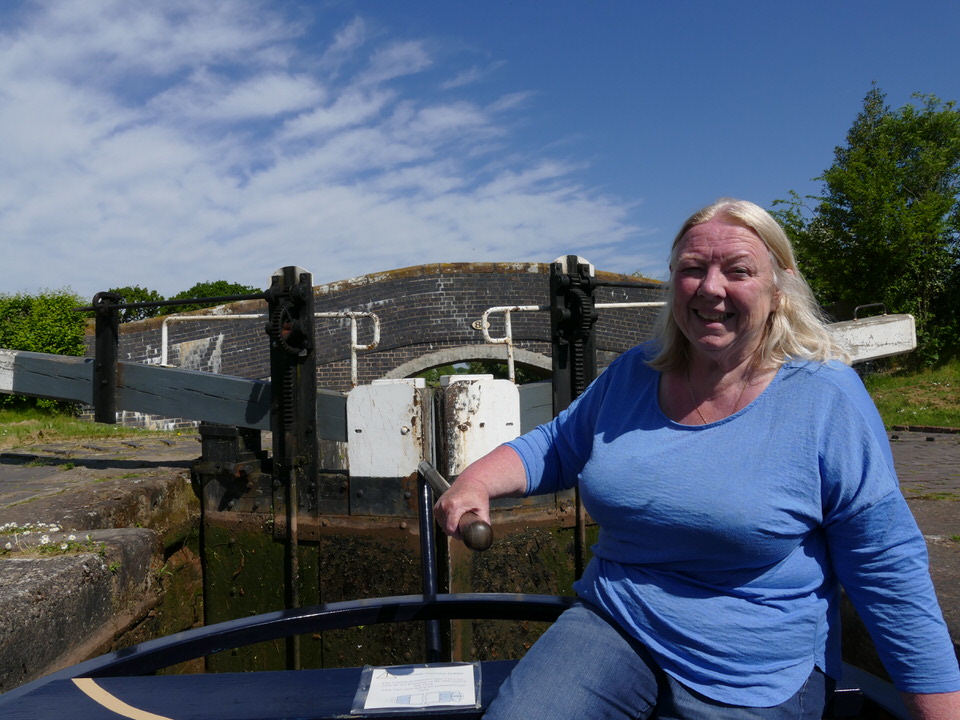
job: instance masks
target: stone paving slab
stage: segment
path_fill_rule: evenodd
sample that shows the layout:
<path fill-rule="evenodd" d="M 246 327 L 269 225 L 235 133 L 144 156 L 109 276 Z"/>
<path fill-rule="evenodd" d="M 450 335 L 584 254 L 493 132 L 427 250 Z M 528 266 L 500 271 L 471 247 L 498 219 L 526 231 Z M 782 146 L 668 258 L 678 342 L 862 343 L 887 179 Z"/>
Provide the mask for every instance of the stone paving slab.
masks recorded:
<path fill-rule="evenodd" d="M 202 454 L 198 435 L 174 435 L 166 436 L 92 442 L 62 442 L 36 445 L 0 452 L 0 524 L 8 522 L 7 515 L 16 514 L 11 509 L 25 504 L 110 480 L 141 479 L 152 477 L 168 477 L 175 473 L 189 470 L 191 462 Z"/>
<path fill-rule="evenodd" d="M 908 499 L 924 496 L 942 496 L 946 499 L 960 500 L 960 434 L 908 432 L 889 432 L 896 467 L 904 494 Z"/>

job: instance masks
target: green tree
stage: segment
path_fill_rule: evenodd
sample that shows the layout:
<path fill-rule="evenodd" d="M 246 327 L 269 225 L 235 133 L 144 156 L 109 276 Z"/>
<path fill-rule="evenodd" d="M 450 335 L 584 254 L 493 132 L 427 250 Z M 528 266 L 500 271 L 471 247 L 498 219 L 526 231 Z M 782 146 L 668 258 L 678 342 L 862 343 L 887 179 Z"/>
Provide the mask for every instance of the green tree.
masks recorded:
<path fill-rule="evenodd" d="M 0 348 L 61 355 L 84 356 L 85 315 L 75 309 L 85 304 L 79 297 L 67 289 L 51 291 L 44 291 L 36 295 L 21 294 L 11 295 L 0 295 Z M 49 400 L 27 398 L 20 396 L 2 396 L 0 404 L 7 406 L 32 406 L 48 409 L 65 408 L 69 406 Z"/>
<path fill-rule="evenodd" d="M 493 360 L 475 360 L 468 363 L 463 363 L 435 367 L 420 373 L 417 377 L 425 378 L 427 385 L 433 387 L 439 387 L 441 376 L 464 375 L 491 375 L 496 379 L 508 379 L 509 375 L 507 363 Z M 521 385 L 549 379 L 552 374 L 549 370 L 515 364 L 515 383 Z"/>
<path fill-rule="evenodd" d="M 44 291 L 37 295 L 20 294 L 12 295 L 0 295 L 0 348 L 64 355 L 83 356 L 84 350 L 85 317 L 75 309 L 85 304 L 77 295 L 68 290 Z"/>
<path fill-rule="evenodd" d="M 439 387 L 441 377 L 449 375 L 464 374 L 468 372 L 465 366 L 445 365 L 428 369 L 418 374 L 416 377 L 425 378 L 427 386 L 434 387 Z"/>
<path fill-rule="evenodd" d="M 490 374 L 499 379 L 509 379 L 509 369 L 507 363 L 493 360 L 478 360 L 469 363 L 468 370 L 469 374 Z M 538 367 L 515 364 L 514 368 L 515 382 L 520 385 L 543 381 L 548 379 L 552 376 L 552 372 Z"/>
<path fill-rule="evenodd" d="M 822 304 L 848 314 L 857 304 L 884 303 L 888 311 L 915 315 L 918 334 L 918 359 L 928 365 L 957 350 L 960 332 L 955 305 L 947 304 L 951 293 L 956 299 L 960 270 L 960 115 L 954 104 L 929 95 L 914 95 L 919 105 L 908 104 L 893 112 L 886 103 L 885 96 L 875 85 L 864 99 L 863 107 L 847 134 L 846 145 L 835 148 L 834 163 L 822 174 L 823 196 L 802 198 L 795 193 L 775 212 L 796 245 L 799 262 Z"/>
<path fill-rule="evenodd" d="M 159 302 L 165 300 L 157 291 L 137 286 L 127 286 L 119 288 L 111 288 L 110 292 L 115 293 L 121 297 L 123 303 Z M 137 321 L 157 316 L 160 311 L 161 307 L 148 307 L 146 308 L 124 308 L 119 310 L 119 319 L 121 323 Z"/>
<path fill-rule="evenodd" d="M 201 282 L 184 291 L 165 299 L 174 300 L 209 297 L 223 297 L 261 293 L 263 289 L 230 282 L 222 280 L 210 282 Z M 206 304 L 187 304 L 174 306 L 166 306 L 162 308 L 159 314 L 164 315 L 187 312 L 208 307 Z"/>

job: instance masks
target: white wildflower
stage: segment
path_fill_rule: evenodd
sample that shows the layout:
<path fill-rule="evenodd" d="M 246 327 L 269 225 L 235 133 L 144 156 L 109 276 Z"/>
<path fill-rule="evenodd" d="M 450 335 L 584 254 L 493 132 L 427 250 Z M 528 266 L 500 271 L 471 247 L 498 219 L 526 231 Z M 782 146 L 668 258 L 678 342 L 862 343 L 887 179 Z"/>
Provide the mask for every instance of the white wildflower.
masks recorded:
<path fill-rule="evenodd" d="M 66 542 L 62 542 L 64 543 L 61 543 L 60 548 L 62 550 L 66 550 L 68 549 L 68 545 Z"/>
<path fill-rule="evenodd" d="M 4 547 L 8 550 L 12 550 L 12 546 L 13 547 L 11 542 L 7 542 Z"/>
<path fill-rule="evenodd" d="M 68 541 L 76 541 L 76 536 L 73 534 L 72 534 L 68 536 Z"/>
<path fill-rule="evenodd" d="M 40 542 L 39 540 L 40 545 L 46 545 L 50 543 L 50 539 L 48 535 L 45 534 L 40 537 Z"/>

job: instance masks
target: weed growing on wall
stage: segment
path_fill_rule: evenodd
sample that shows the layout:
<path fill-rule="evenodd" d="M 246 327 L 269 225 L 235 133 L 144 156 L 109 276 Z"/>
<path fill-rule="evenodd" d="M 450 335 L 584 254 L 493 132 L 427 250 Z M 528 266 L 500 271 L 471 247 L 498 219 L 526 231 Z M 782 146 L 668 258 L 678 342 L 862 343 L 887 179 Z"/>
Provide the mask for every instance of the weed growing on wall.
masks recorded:
<path fill-rule="evenodd" d="M 89 533 L 82 539 L 71 533 L 63 533 L 58 525 L 45 523 L 27 523 L 20 525 L 14 521 L 0 526 L 0 557 L 16 552 L 46 555 L 60 555 L 82 553 L 95 553 L 102 557 L 106 555 L 104 543 L 94 541 Z"/>

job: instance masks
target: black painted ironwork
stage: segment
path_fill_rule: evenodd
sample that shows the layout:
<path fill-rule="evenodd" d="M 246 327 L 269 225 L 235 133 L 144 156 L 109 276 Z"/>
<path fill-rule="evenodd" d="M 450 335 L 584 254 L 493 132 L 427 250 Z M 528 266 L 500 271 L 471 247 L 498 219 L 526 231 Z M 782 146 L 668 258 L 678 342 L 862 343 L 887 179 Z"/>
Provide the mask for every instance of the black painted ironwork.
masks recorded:
<path fill-rule="evenodd" d="M 592 267 L 573 255 L 569 255 L 561 262 L 551 264 L 550 281 L 550 305 L 553 377 L 553 411 L 555 416 L 565 409 L 582 393 L 597 374 L 596 347 L 592 328 L 598 317 L 593 298 Z M 575 576 L 580 578 L 586 565 L 586 525 L 585 514 L 578 485 L 575 491 L 575 531 L 574 554 Z"/>
<path fill-rule="evenodd" d="M 562 261 L 551 264 L 550 281 L 550 307 L 554 398 L 553 403 L 554 414 L 561 412 L 579 395 L 596 376 L 597 369 L 595 343 L 592 328 L 598 317 L 593 298 L 593 287 L 590 264 L 579 262 L 578 256 L 569 255 Z"/>
<path fill-rule="evenodd" d="M 93 297 L 93 309 L 95 313 L 95 355 L 93 375 L 93 404 L 96 423 L 116 424 L 116 385 L 119 333 L 119 306 L 120 296 L 110 292 L 100 292 Z"/>
<path fill-rule="evenodd" d="M 436 598 L 438 591 L 438 572 L 435 539 L 435 526 L 433 512 L 433 493 L 423 473 L 418 473 L 418 490 L 419 532 L 423 598 L 428 601 Z M 431 619 L 424 623 L 425 643 L 425 655 L 428 662 L 438 662 L 442 655 L 441 630 L 439 620 Z"/>
<path fill-rule="evenodd" d="M 316 487 L 319 462 L 316 403 L 317 393 L 314 321 L 314 300 L 311 274 L 297 267 L 287 266 L 278 271 L 266 293 L 268 305 L 268 321 L 265 329 L 270 339 L 270 361 L 273 397 L 272 404 L 274 511 L 285 507 L 284 523 L 276 523 L 285 530 L 286 547 L 285 551 L 286 603 L 288 608 L 298 608 L 301 604 L 299 561 L 298 517 L 300 488 Z M 299 638 L 295 636 L 288 640 L 287 658 L 289 669 L 299 669 Z"/>

